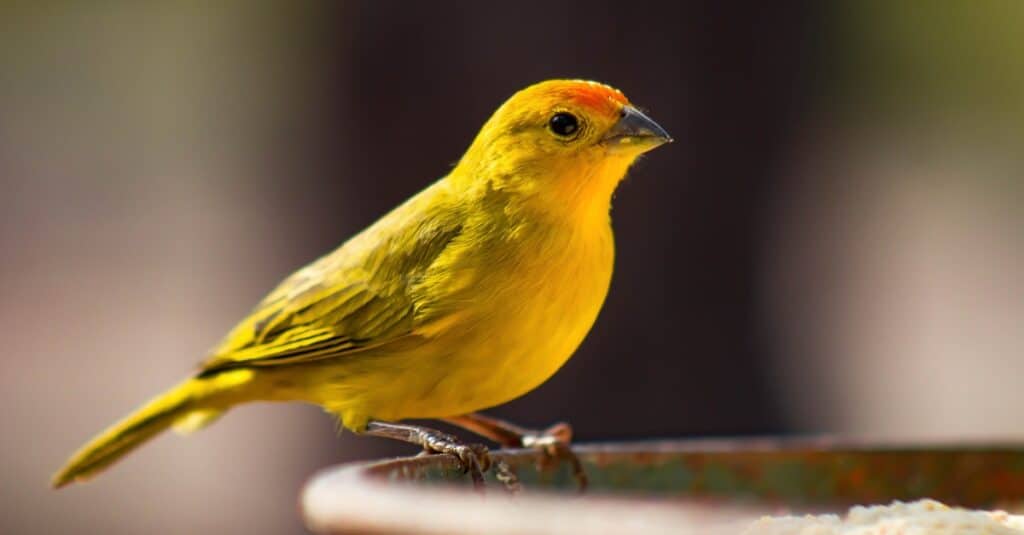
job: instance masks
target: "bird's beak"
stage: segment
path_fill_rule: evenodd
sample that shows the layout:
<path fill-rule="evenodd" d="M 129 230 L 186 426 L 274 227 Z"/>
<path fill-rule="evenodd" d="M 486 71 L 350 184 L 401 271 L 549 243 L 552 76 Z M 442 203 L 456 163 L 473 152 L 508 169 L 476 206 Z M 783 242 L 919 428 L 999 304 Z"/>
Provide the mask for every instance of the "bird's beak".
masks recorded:
<path fill-rule="evenodd" d="M 632 106 L 624 106 L 619 119 L 602 139 L 602 143 L 606 145 L 610 151 L 640 153 L 648 151 L 673 140 L 666 131 L 650 118 Z"/>

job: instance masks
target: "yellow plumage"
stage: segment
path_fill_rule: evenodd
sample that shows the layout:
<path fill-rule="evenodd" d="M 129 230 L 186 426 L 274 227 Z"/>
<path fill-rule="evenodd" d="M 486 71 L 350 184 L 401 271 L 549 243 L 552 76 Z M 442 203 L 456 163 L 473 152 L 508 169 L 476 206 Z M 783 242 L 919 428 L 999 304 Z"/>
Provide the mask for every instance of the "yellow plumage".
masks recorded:
<path fill-rule="evenodd" d="M 360 432 L 369 421 L 451 417 L 498 405 L 522 395 L 544 382 L 568 359 L 589 331 L 604 301 L 612 273 L 614 249 L 609 213 L 611 194 L 637 156 L 667 140 L 666 134 L 632 107 L 618 91 L 589 81 L 546 81 L 512 96 L 489 120 L 453 171 L 335 250 L 284 280 L 212 353 L 197 375 L 146 405 L 84 446 L 53 479 L 56 487 L 92 475 L 170 425 L 187 432 L 198 429 L 235 404 L 256 400 L 312 402 L 339 416 L 345 427 Z"/>

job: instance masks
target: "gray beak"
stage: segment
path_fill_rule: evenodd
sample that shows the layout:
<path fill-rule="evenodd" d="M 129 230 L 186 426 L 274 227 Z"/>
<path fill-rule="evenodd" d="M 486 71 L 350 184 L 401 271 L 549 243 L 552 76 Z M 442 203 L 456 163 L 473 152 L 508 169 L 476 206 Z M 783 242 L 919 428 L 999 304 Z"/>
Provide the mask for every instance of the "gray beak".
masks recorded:
<path fill-rule="evenodd" d="M 619 121 L 606 134 L 603 141 L 612 149 L 632 147 L 646 151 L 673 141 L 671 137 L 666 131 L 650 118 L 632 106 L 624 106 Z"/>

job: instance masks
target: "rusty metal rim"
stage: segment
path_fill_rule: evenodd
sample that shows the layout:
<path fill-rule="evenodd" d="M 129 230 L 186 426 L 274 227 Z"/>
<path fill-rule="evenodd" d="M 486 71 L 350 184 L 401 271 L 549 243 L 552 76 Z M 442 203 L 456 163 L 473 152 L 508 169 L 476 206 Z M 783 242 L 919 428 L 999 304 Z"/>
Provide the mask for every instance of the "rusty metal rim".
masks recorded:
<path fill-rule="evenodd" d="M 372 463 L 360 463 L 320 472 L 305 487 L 300 502 L 307 528 L 314 533 L 408 533 L 453 535 L 487 533 L 497 535 L 531 534 L 558 535 L 573 533 L 615 534 L 639 532 L 659 534 L 735 533 L 765 512 L 751 508 L 723 507 L 711 512 L 697 505 L 673 504 L 637 499 L 598 497 L 578 497 L 548 493 L 511 496 L 496 488 L 483 496 L 466 489 L 416 486 L 407 482 L 385 482 L 378 475 L 397 468 L 439 466 L 456 470 L 460 466 L 454 456 L 402 458 Z M 499 459 L 509 455 L 528 455 L 533 452 L 495 452 Z M 714 530 L 703 527 L 714 524 Z"/>
<path fill-rule="evenodd" d="M 551 534 L 584 532 L 611 533 L 642 531 L 650 533 L 736 533 L 744 523 L 770 511 L 762 507 L 698 503 L 605 496 L 578 496 L 534 490 L 512 498 L 496 487 L 484 498 L 468 490 L 452 487 L 416 485 L 405 480 L 426 469 L 457 470 L 460 466 L 455 456 L 433 455 L 348 464 L 324 470 L 314 476 L 302 493 L 300 504 L 309 529 L 317 533 L 447 533 L 452 534 L 488 532 L 498 534 L 528 533 Z M 1004 440 L 917 443 L 822 437 L 805 438 L 758 438 L 731 440 L 708 439 L 577 445 L 574 449 L 582 459 L 598 463 L 605 459 L 642 455 L 650 459 L 696 453 L 877 452 L 1023 452 L 1022 443 Z M 529 450 L 502 450 L 493 452 L 494 457 L 519 466 L 536 461 L 537 452 Z"/>
<path fill-rule="evenodd" d="M 580 457 L 598 457 L 606 455 L 641 454 L 656 456 L 666 456 L 686 453 L 773 452 L 798 452 L 802 451 L 831 452 L 937 452 L 941 451 L 1014 452 L 1024 451 L 1024 441 L 998 438 L 993 439 L 949 440 L 929 442 L 916 442 L 905 440 L 858 438 L 844 438 L 829 436 L 812 436 L 808 437 L 756 437 L 731 439 L 711 438 L 707 439 L 655 440 L 612 443 L 576 444 L 572 448 Z M 433 467 L 447 469 L 456 469 L 460 466 L 457 458 L 451 455 L 431 455 L 426 456 L 398 457 L 382 460 L 349 463 L 337 467 L 368 478 L 378 477 L 398 469 L 423 468 Z M 517 464 L 536 461 L 537 451 L 526 449 L 504 449 L 492 451 L 493 457 Z"/>

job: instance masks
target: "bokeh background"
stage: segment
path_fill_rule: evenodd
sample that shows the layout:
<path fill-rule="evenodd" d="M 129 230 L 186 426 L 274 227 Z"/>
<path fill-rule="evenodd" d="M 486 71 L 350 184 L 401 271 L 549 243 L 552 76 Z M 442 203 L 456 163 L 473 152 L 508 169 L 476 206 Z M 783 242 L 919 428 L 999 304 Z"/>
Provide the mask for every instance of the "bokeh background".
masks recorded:
<path fill-rule="evenodd" d="M 619 86 L 678 139 L 642 161 L 619 190 L 613 211 L 619 255 L 609 300 L 589 339 L 559 374 L 536 392 L 491 412 L 532 426 L 569 419 L 583 441 L 656 437 L 831 432 L 907 438 L 1020 437 L 1024 333 L 1024 150 L 1024 3 L 855 1 L 734 4 L 709 0 L 628 6 L 620 2 L 323 2 L 3 3 L 0 12 L 0 465 L 0 531 L 7 533 L 301 533 L 295 499 L 305 477 L 333 463 L 413 451 L 378 439 L 337 436 L 334 421 L 313 406 L 264 404 L 243 407 L 193 437 L 163 436 L 91 484 L 51 493 L 47 478 L 82 441 L 183 376 L 266 291 L 292 270 L 328 251 L 450 168 L 493 109 L 518 88 L 551 77 L 589 77 Z"/>

